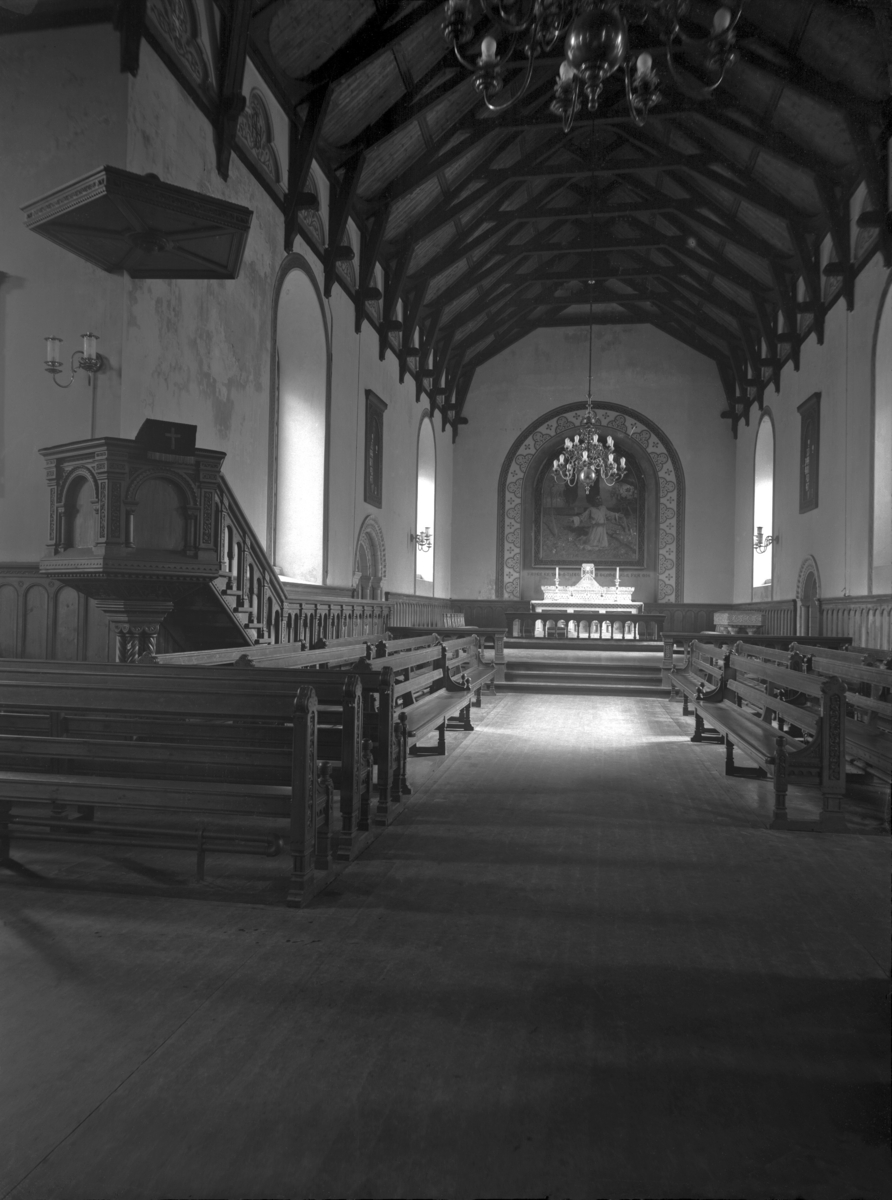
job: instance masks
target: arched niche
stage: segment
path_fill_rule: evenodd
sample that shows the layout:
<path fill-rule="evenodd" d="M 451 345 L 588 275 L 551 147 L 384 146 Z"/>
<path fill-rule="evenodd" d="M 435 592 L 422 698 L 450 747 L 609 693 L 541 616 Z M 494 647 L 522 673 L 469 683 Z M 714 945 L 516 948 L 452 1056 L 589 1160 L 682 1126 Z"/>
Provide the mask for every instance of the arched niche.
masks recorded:
<path fill-rule="evenodd" d="M 376 600 L 383 599 L 383 581 L 386 575 L 386 554 L 383 530 L 374 516 L 367 516 L 362 523 L 357 540 L 354 564 L 354 584 L 359 598 Z"/>
<path fill-rule="evenodd" d="M 94 546 L 98 537 L 98 499 L 94 481 L 85 475 L 79 474 L 67 481 L 63 505 L 63 548 L 68 549 L 88 549 Z"/>
<path fill-rule="evenodd" d="M 304 583 L 325 584 L 327 571 L 327 500 L 330 380 L 330 339 L 321 293 L 310 266 L 301 255 L 289 255 L 280 269 L 274 294 L 274 329 L 272 362 L 270 544 L 271 555 L 281 575 Z"/>
<path fill-rule="evenodd" d="M 669 438 L 654 422 L 631 409 L 618 405 L 596 407 L 593 414 L 600 434 L 613 436 L 619 454 L 626 455 L 637 487 L 642 525 L 635 559 L 607 555 L 595 565 L 608 569 L 632 570 L 638 598 L 672 603 L 683 601 L 685 483 L 680 460 Z M 529 599 L 541 596 L 540 585 L 549 575 L 553 579 L 555 563 L 550 566 L 534 565 L 534 509 L 537 485 L 542 486 L 564 437 L 576 435 L 586 407 L 579 402 L 550 410 L 520 433 L 506 456 L 499 476 L 496 579 L 497 596 L 509 599 Z M 580 553 L 574 565 L 593 559 Z"/>
<path fill-rule="evenodd" d="M 820 606 L 821 592 L 820 575 L 817 563 L 813 556 L 808 555 L 800 566 L 796 589 L 797 609 L 797 634 L 801 636 L 821 636 L 821 610 Z"/>

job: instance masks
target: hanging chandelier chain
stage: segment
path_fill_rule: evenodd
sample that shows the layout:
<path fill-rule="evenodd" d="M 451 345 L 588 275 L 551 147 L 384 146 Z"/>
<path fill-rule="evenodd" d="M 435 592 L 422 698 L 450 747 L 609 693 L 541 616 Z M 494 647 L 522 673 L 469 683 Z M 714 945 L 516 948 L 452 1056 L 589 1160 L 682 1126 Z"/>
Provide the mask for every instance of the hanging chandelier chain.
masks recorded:
<path fill-rule="evenodd" d="M 595 129 L 592 117 L 590 141 L 591 178 L 590 185 L 590 245 L 592 278 L 589 279 L 589 325 L 588 386 L 585 412 L 577 433 L 572 440 L 568 437 L 558 458 L 554 458 L 553 469 L 554 476 L 573 488 L 580 481 L 588 493 L 599 477 L 611 488 L 624 477 L 627 471 L 625 458 L 620 455 L 618 463 L 613 437 L 609 435 L 603 444 L 600 439 L 592 403 L 594 274 Z"/>

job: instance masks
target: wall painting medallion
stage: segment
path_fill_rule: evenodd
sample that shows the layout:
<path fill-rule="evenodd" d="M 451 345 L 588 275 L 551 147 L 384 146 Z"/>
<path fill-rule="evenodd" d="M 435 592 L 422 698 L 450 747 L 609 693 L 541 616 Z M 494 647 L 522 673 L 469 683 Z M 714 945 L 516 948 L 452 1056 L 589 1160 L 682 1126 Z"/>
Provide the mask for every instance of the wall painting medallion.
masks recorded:
<path fill-rule="evenodd" d="M 819 500 L 820 407 L 821 392 L 816 392 L 797 407 L 801 417 L 800 450 L 800 469 L 799 512 L 803 513 L 817 509 Z"/>
<path fill-rule="evenodd" d="M 366 405 L 364 475 L 364 499 L 367 504 L 381 508 L 383 501 L 383 462 L 384 416 L 387 406 L 386 402 L 378 396 L 370 389 L 366 389 Z"/>

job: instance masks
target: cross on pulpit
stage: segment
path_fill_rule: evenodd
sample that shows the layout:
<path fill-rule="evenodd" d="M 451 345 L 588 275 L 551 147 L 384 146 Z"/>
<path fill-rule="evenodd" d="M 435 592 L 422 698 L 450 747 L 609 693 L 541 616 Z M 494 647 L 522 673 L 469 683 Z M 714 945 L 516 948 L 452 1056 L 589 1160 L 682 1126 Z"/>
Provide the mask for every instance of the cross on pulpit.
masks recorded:
<path fill-rule="evenodd" d="M 144 421 L 135 438 L 136 442 L 146 449 L 157 453 L 174 454 L 188 457 L 195 453 L 197 426 L 190 424 L 148 418 Z"/>

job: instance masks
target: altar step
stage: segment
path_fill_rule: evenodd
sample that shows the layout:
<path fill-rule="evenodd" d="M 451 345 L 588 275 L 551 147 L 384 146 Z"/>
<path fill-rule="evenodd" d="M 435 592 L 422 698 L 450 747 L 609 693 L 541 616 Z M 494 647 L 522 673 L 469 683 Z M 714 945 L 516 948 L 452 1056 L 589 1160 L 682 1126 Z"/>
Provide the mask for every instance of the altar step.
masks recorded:
<path fill-rule="evenodd" d="M 646 656 L 654 661 L 630 663 L 626 666 L 611 662 L 600 661 L 596 656 L 586 655 L 587 661 L 558 661 L 548 658 L 507 657 L 505 679 L 497 685 L 499 691 L 547 694 L 591 694 L 651 697 L 664 695 L 658 655 Z"/>
<path fill-rule="evenodd" d="M 553 651 L 606 654 L 621 653 L 634 653 L 663 654 L 663 643 L 650 641 L 630 639 L 547 638 L 518 638 L 505 636 L 505 650 L 544 652 Z"/>

